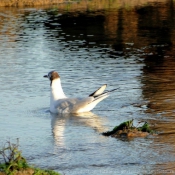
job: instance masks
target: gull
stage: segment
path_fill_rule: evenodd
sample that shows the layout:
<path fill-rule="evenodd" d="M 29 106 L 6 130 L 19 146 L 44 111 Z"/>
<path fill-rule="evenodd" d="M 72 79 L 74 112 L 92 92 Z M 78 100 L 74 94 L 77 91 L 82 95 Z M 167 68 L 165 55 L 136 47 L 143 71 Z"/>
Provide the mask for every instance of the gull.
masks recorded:
<path fill-rule="evenodd" d="M 109 94 L 118 89 L 114 89 L 109 91 L 103 91 L 106 89 L 107 85 L 105 84 L 103 85 L 98 89 L 87 97 L 83 98 L 71 98 L 67 97 L 63 91 L 61 84 L 61 80 L 59 75 L 56 71 L 52 71 L 47 74 L 49 75 L 44 75 L 44 77 L 49 79 L 50 81 L 50 86 L 51 90 L 50 95 L 50 112 L 53 113 L 59 114 L 59 113 L 63 114 L 64 113 L 82 113 L 91 111 L 98 103 L 109 96 Z"/>

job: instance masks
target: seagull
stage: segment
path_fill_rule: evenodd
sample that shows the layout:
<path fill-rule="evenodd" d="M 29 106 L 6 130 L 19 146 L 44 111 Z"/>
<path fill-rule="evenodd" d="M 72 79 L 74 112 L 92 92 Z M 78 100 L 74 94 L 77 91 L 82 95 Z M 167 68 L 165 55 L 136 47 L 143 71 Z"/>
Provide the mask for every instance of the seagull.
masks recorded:
<path fill-rule="evenodd" d="M 71 98 L 67 97 L 63 91 L 61 84 L 61 80 L 59 75 L 56 71 L 52 71 L 47 74 L 49 75 L 45 75 L 42 77 L 48 78 L 50 81 L 51 92 L 50 95 L 50 112 L 53 113 L 59 114 L 60 112 L 61 114 L 68 113 L 82 113 L 91 111 L 98 103 L 109 96 L 109 94 L 118 89 L 114 89 L 109 91 L 106 91 L 104 93 L 105 88 L 106 90 L 107 84 L 102 85 L 101 87 L 87 97 L 83 98 Z"/>

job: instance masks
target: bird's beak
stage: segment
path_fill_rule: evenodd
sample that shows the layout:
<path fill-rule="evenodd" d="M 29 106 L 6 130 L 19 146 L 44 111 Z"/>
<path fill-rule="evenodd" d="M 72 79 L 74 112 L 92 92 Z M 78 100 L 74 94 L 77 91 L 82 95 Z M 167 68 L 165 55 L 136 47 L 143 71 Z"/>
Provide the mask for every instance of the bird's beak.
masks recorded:
<path fill-rule="evenodd" d="M 45 75 L 42 77 L 47 78 L 48 78 L 48 75 Z"/>

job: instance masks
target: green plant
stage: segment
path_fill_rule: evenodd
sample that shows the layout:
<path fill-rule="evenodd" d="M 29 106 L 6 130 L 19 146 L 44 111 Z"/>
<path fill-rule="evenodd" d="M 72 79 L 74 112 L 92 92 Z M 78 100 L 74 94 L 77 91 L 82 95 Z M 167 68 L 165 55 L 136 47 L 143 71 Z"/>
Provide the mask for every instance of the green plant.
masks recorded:
<path fill-rule="evenodd" d="M 14 144 L 9 141 L 8 141 L 0 151 L 0 156 L 1 156 L 3 160 L 4 161 L 0 163 L 0 171 L 5 172 L 7 174 L 12 174 L 17 171 L 21 169 L 28 168 L 29 166 L 25 158 L 21 156 L 21 150 L 20 152 L 18 148 L 19 146 L 19 142 L 17 138 L 17 142 L 18 143 Z"/>
<path fill-rule="evenodd" d="M 0 149 L 0 160 L 2 160 L 2 162 L 0 162 L 0 172 L 4 172 L 7 175 L 16 175 L 17 172 L 23 172 L 23 170 L 27 170 L 31 172 L 33 172 L 28 174 L 37 175 L 60 175 L 60 174 L 51 170 L 41 170 L 41 169 L 30 166 L 29 165 L 25 158 L 23 157 L 21 152 L 19 149 L 19 141 L 17 138 L 17 143 L 12 143 L 9 141 L 6 142 L 2 149 Z"/>
<path fill-rule="evenodd" d="M 127 129 L 131 129 L 133 126 L 133 119 L 122 123 L 119 125 L 114 127 L 112 131 L 110 131 L 102 133 L 103 135 L 108 136 L 109 136 L 115 133 L 120 130 Z"/>
<path fill-rule="evenodd" d="M 135 131 L 135 135 L 138 135 L 138 132 L 153 134 L 156 134 L 156 132 L 150 128 L 150 126 L 146 121 L 142 126 L 138 127 L 138 125 L 136 126 L 133 125 L 133 119 L 125 122 L 124 122 L 117 126 L 113 128 L 113 130 L 102 133 L 105 136 L 110 136 L 114 134 L 116 134 L 120 135 L 122 133 L 128 133 L 133 131 L 134 133 Z M 119 133 L 117 132 L 120 131 Z"/>
<path fill-rule="evenodd" d="M 38 168 L 35 168 L 35 171 L 33 175 L 60 175 L 60 174 L 54 171 L 50 170 L 42 170 Z"/>
<path fill-rule="evenodd" d="M 151 129 L 148 123 L 146 121 L 143 125 L 143 126 L 137 128 L 138 130 L 143 132 L 147 132 L 151 134 L 156 133 L 152 130 Z"/>

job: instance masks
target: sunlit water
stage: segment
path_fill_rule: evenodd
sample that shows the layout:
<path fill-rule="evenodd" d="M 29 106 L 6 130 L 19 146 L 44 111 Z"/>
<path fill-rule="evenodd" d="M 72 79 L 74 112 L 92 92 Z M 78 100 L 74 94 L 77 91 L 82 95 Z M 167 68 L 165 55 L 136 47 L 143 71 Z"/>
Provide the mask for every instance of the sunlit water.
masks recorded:
<path fill-rule="evenodd" d="M 103 7 L 93 6 L 93 8 L 79 4 L 61 6 L 53 9 L 37 8 L 24 9 L 4 8 L 0 9 L 0 90 L 1 94 L 0 107 L 0 143 L 3 144 L 10 139 L 15 142 L 15 138 L 19 138 L 21 150 L 30 163 L 43 168 L 52 169 L 67 175 L 102 174 L 112 175 L 117 174 L 159 174 L 175 172 L 175 151 L 174 147 L 175 141 L 175 121 L 174 117 L 175 107 L 175 72 L 174 43 L 175 39 L 174 24 L 175 15 L 173 2 L 167 1 L 159 3 L 152 3 L 141 6 L 115 8 L 107 5 Z M 108 84 L 108 89 L 119 88 L 112 95 L 99 104 L 91 113 L 75 115 L 51 115 L 49 111 L 49 81 L 42 77 L 51 70 L 57 70 L 61 77 L 63 88 L 68 96 L 82 97 L 88 95 L 104 84 Z M 150 122 L 160 134 L 146 138 L 137 138 L 128 140 L 116 139 L 102 136 L 100 133 L 111 129 L 120 123 L 134 118 L 136 123 L 141 120 Z"/>

